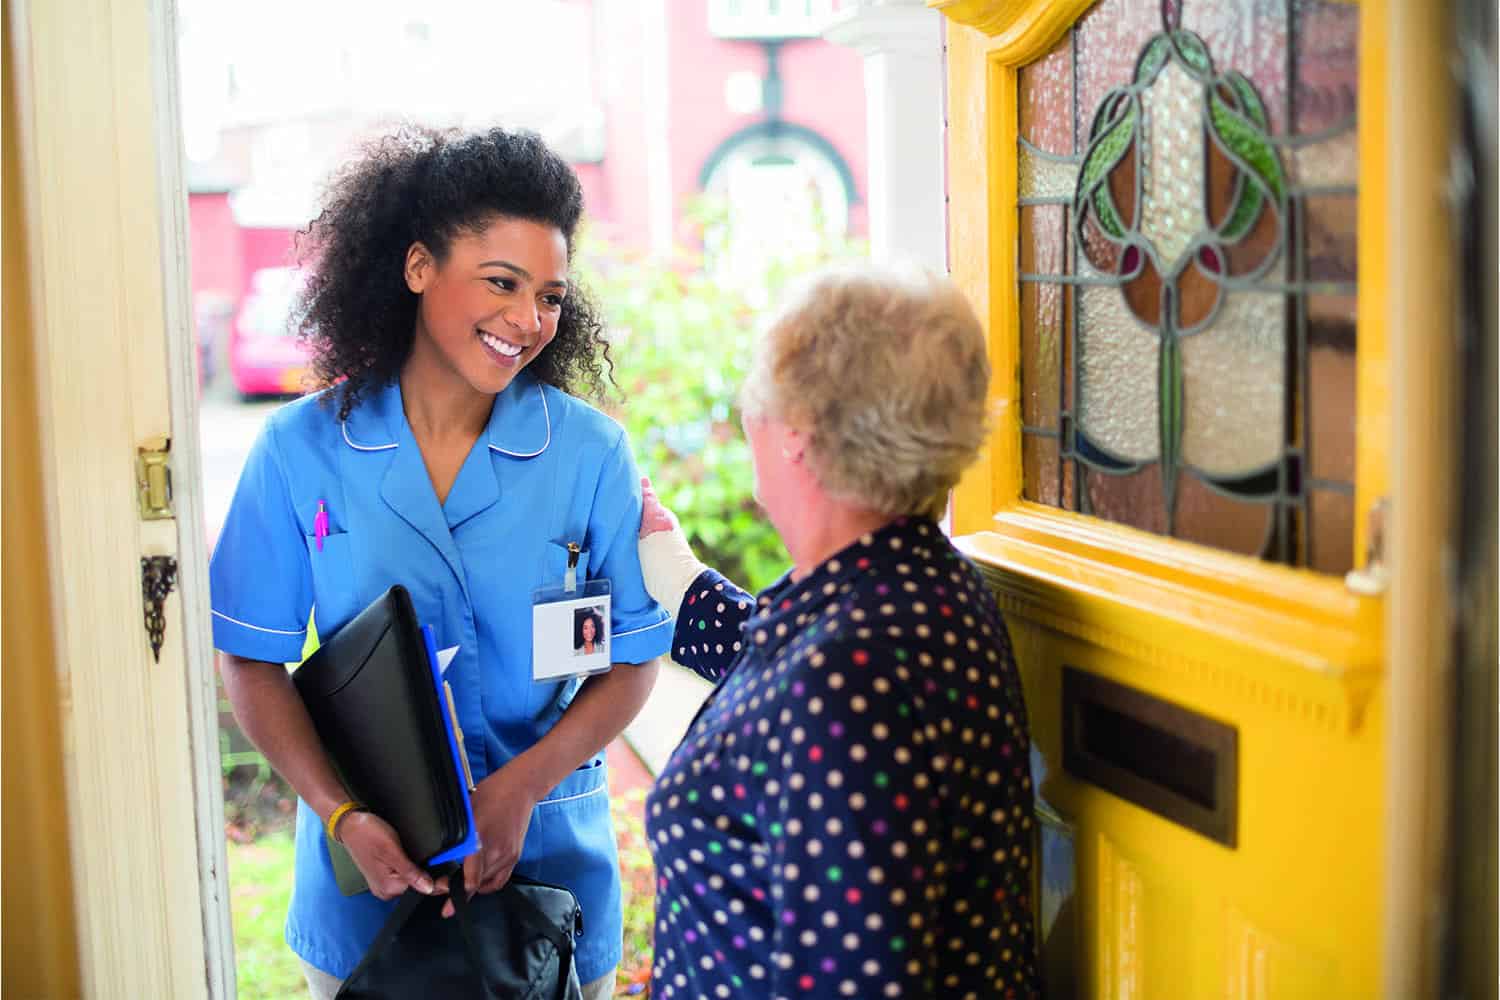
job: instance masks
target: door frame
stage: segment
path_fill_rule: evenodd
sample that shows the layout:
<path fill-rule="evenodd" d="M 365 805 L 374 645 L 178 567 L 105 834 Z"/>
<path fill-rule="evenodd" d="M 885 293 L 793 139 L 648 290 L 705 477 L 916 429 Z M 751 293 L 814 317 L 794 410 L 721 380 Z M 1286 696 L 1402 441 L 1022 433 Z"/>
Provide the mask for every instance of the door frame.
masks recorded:
<path fill-rule="evenodd" d="M 198 426 L 195 354 L 173 0 L 71 0 L 67 4 L 6 0 L 5 23 L 13 55 L 20 197 L 27 229 L 27 273 L 34 338 L 41 481 L 46 510 L 47 586 L 57 656 L 52 666 L 59 690 L 67 827 L 72 880 L 80 981 L 86 996 L 234 997 L 234 945 L 230 927 Z M 135 456 L 141 442 L 170 433 L 175 518 L 143 521 L 136 510 Z M 158 660 L 146 643 L 139 556 L 175 556 L 178 586 L 165 602 L 166 632 Z"/>
<path fill-rule="evenodd" d="M 173 0 L 75 0 L 67 4 L 6 0 L 6 22 L 14 47 L 24 213 L 27 223 L 43 486 L 58 683 L 63 701 L 63 761 L 81 974 L 86 996 L 234 996 L 234 957 L 229 925 L 198 433 L 176 53 L 176 21 Z M 1434 294 L 1452 280 L 1452 256 L 1440 187 L 1451 86 L 1444 69 L 1447 4 L 1369 3 L 1389 17 L 1391 72 L 1371 83 L 1386 95 L 1390 255 L 1379 263 L 1389 302 L 1393 412 L 1425 419 L 1391 419 L 1390 590 L 1385 635 L 1386 697 L 1407 711 L 1390 713 L 1385 969 L 1390 996 L 1431 981 L 1430 895 L 1442 857 L 1446 755 L 1441 733 L 1451 687 L 1444 642 L 1447 605 L 1441 555 L 1450 523 L 1453 412 L 1444 402 L 1455 359 L 1450 337 L 1432 336 Z M 178 514 L 173 521 L 138 522 L 133 512 L 132 446 L 169 429 Z M 140 553 L 177 556 L 179 587 L 166 604 L 167 642 L 155 663 L 139 638 L 141 601 L 134 560 Z M 936 2 L 951 17 L 971 5 Z M 1381 286 L 1361 281 L 1364 296 Z"/>

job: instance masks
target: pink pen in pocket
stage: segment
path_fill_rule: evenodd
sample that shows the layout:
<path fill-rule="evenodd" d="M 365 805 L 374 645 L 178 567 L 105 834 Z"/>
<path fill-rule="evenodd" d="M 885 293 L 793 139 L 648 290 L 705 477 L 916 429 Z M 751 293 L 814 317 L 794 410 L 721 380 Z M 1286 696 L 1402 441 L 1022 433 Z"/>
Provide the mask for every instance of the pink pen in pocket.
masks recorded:
<path fill-rule="evenodd" d="M 323 551 L 324 538 L 329 534 L 329 525 L 325 502 L 322 498 L 318 502 L 318 509 L 314 521 L 315 540 L 318 551 Z"/>

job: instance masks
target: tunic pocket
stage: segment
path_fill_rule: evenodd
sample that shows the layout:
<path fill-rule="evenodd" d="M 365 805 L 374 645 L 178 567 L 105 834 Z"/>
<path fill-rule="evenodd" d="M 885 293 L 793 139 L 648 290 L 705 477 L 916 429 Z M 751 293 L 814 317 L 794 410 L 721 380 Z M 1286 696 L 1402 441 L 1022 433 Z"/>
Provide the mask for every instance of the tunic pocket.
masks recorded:
<path fill-rule="evenodd" d="M 570 554 L 567 547 L 567 541 L 550 541 L 544 546 L 542 564 L 539 568 L 539 578 L 536 583 L 537 588 L 561 588 L 564 584 Z M 576 582 L 580 584 L 588 579 L 589 550 L 583 547 L 578 554 L 575 577 Z"/>
<path fill-rule="evenodd" d="M 320 549 L 314 536 L 305 536 L 314 582 L 314 621 L 319 636 L 326 639 L 351 619 L 363 608 L 356 584 L 356 576 L 353 563 L 353 545 L 347 531 L 325 535 Z"/>

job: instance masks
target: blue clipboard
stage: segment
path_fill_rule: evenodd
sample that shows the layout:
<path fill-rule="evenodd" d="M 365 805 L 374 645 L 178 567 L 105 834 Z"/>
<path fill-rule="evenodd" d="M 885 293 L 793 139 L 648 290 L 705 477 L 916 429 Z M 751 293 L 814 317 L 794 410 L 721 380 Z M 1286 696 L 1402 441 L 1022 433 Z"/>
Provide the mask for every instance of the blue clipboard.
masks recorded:
<path fill-rule="evenodd" d="M 460 861 L 476 851 L 480 846 L 473 815 L 470 788 L 470 771 L 462 746 L 462 737 L 449 691 L 438 664 L 435 632 L 432 626 L 424 624 L 421 628 L 432 677 L 439 702 L 443 709 L 441 713 L 460 788 L 465 813 L 467 834 L 459 843 L 434 855 L 425 862 L 431 868 L 441 864 Z"/>

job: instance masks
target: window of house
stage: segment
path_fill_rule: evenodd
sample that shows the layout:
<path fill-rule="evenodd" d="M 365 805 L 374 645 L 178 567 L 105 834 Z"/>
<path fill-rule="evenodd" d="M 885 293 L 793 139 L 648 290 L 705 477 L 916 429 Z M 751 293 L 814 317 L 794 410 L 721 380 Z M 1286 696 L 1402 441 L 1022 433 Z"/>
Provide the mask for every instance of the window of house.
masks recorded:
<path fill-rule="evenodd" d="M 1235 552 L 1332 573 L 1352 568 L 1354 536 L 1358 7 L 1324 0 L 1163 0 L 1162 4 L 1100 0 L 1044 58 L 1020 70 L 1018 160 L 1023 498 Z"/>
<path fill-rule="evenodd" d="M 720 38 L 766 40 L 817 37 L 834 10 L 833 0 L 709 0 L 708 7 L 710 33 Z"/>
<path fill-rule="evenodd" d="M 778 264 L 793 266 L 799 260 L 811 259 L 848 231 L 850 205 L 846 185 L 838 165 L 816 147 L 791 135 L 755 138 L 739 144 L 716 164 L 705 183 L 705 192 L 724 205 L 725 219 L 705 233 L 706 266 L 721 280 L 741 288 L 754 299 L 764 295 L 767 270 Z"/>

